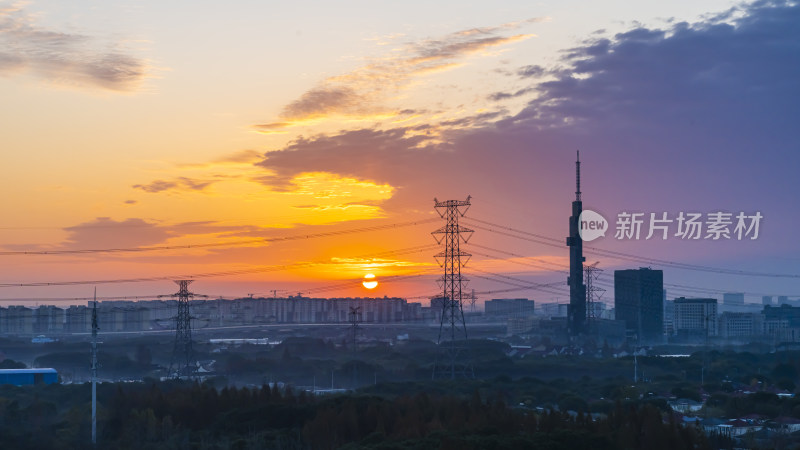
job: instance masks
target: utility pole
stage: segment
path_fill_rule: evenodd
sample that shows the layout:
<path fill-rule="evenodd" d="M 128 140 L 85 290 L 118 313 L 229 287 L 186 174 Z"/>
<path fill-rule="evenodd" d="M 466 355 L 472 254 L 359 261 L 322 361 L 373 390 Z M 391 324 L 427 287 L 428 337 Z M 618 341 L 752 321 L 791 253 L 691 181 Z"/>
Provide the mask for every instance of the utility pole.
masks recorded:
<path fill-rule="evenodd" d="M 445 220 L 447 225 L 431 233 L 440 245 L 444 243 L 445 249 L 434 257 L 444 269 L 444 274 L 439 280 L 443 289 L 439 336 L 437 343 L 442 354 L 433 369 L 433 378 L 439 377 L 455 379 L 457 371 L 461 376 L 474 377 L 472 366 L 468 360 L 467 333 L 463 310 L 463 291 L 468 280 L 463 276 L 461 271 L 468 261 L 471 255 L 460 248 L 462 242 L 466 244 L 474 231 L 459 225 L 458 219 L 465 215 L 470 206 L 470 196 L 464 201 L 454 200 L 440 201 L 434 199 L 436 212 Z M 443 347 L 443 339 L 450 341 Z"/>
<path fill-rule="evenodd" d="M 704 304 L 704 309 L 706 309 L 705 313 L 704 321 L 705 335 L 704 346 L 703 359 L 701 369 L 701 390 L 704 383 L 704 373 L 706 365 L 708 354 L 709 328 L 709 316 L 707 312 L 707 308 Z"/>
<path fill-rule="evenodd" d="M 95 288 L 92 312 L 92 345 L 91 368 L 92 401 L 92 410 L 91 414 L 92 418 L 92 429 L 91 433 L 92 445 L 96 446 L 96 394 L 97 372 L 98 365 L 97 358 L 97 335 L 99 330 L 97 316 L 97 311 L 96 288 Z"/>
<path fill-rule="evenodd" d="M 357 340 L 359 325 L 362 319 L 361 306 L 355 307 L 351 306 L 349 316 L 350 316 L 352 339 L 353 367 L 353 389 L 355 389 L 357 385 L 358 373 L 358 369 L 356 360 L 357 352 Z"/>

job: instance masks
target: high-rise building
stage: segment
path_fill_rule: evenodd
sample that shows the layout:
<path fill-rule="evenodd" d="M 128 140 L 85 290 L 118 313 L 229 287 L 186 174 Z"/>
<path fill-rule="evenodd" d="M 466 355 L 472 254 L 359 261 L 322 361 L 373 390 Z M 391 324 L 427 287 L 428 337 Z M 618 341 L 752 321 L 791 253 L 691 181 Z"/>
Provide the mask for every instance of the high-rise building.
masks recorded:
<path fill-rule="evenodd" d="M 744 293 L 723 293 L 723 304 L 727 306 L 740 306 L 744 305 Z"/>
<path fill-rule="evenodd" d="M 772 296 L 762 296 L 762 304 L 763 306 L 772 305 Z"/>
<path fill-rule="evenodd" d="M 674 300 L 674 323 L 676 335 L 683 339 L 699 341 L 717 335 L 717 299 L 707 298 L 689 298 L 681 297 Z"/>
<path fill-rule="evenodd" d="M 664 312 L 663 297 L 663 271 L 646 268 L 619 270 L 615 271 L 614 276 L 615 309 L 616 319 L 624 321 L 629 334 L 634 336 L 639 343 L 658 343 L 663 341 Z"/>

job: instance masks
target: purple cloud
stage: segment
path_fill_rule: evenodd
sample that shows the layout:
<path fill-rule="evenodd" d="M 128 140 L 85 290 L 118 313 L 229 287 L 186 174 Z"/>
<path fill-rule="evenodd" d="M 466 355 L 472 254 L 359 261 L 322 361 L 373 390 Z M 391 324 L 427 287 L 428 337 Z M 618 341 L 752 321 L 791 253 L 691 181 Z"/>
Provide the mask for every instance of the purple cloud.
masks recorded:
<path fill-rule="evenodd" d="M 11 6 L 0 11 L 0 72 L 1 76 L 9 76 L 19 73 L 28 72 L 54 83 L 87 87 L 97 87 L 113 91 L 131 91 L 136 90 L 147 75 L 147 66 L 145 62 L 118 49 L 115 43 L 102 43 L 88 36 L 54 31 L 40 27 L 34 21 L 33 17 L 19 7 Z"/>

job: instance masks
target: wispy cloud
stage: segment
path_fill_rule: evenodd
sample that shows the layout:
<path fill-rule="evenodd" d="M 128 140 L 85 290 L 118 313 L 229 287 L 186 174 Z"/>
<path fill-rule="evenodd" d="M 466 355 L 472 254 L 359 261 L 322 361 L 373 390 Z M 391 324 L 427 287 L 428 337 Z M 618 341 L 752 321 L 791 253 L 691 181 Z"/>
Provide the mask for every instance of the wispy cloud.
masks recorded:
<path fill-rule="evenodd" d="M 513 92 L 496 92 L 489 95 L 487 99 L 494 101 L 499 101 L 514 98 L 520 97 L 530 93 L 535 92 L 535 88 L 530 87 L 519 89 Z"/>
<path fill-rule="evenodd" d="M 85 35 L 52 30 L 38 26 L 33 17 L 20 6 L 13 5 L 4 7 L 0 3 L 0 77 L 28 73 L 55 84 L 79 87 L 98 88 L 111 91 L 127 92 L 136 90 L 147 76 L 148 67 L 144 61 L 126 52 L 119 42 L 107 42 Z"/>
<path fill-rule="evenodd" d="M 155 223 L 138 218 L 131 218 L 119 221 L 106 217 L 99 217 L 91 221 L 65 228 L 64 231 L 69 233 L 68 237 L 61 247 L 67 249 L 114 248 L 137 247 L 157 244 L 165 241 L 170 235 L 169 231 Z"/>
<path fill-rule="evenodd" d="M 251 149 L 246 149 L 224 155 L 215 159 L 206 162 L 198 163 L 179 163 L 175 165 L 182 169 L 198 169 L 211 168 L 219 166 L 243 165 L 248 166 L 252 163 L 257 162 L 263 156 L 263 152 Z"/>
<path fill-rule="evenodd" d="M 149 193 L 156 193 L 171 190 L 188 190 L 201 191 L 216 181 L 217 180 L 204 180 L 194 179 L 187 177 L 178 177 L 171 180 L 156 180 L 146 184 L 139 184 L 133 185 L 133 188 L 142 190 Z"/>
<path fill-rule="evenodd" d="M 259 132 L 272 133 L 309 121 L 335 116 L 366 118 L 376 118 L 399 115 L 398 109 L 386 106 L 386 100 L 421 76 L 458 67 L 466 57 L 529 38 L 533 34 L 520 34 L 506 35 L 508 31 L 533 22 L 539 22 L 547 19 L 535 18 L 491 27 L 465 29 L 442 37 L 407 43 L 393 50 L 385 57 L 373 59 L 367 64 L 348 73 L 326 79 L 284 107 L 278 119 L 272 122 L 259 124 L 253 127 Z"/>

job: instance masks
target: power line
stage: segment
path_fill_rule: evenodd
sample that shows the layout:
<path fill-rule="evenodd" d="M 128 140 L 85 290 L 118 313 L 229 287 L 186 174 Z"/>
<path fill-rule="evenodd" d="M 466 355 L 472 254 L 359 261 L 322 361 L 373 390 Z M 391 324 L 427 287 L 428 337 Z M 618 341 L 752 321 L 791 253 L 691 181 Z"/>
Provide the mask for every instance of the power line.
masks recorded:
<path fill-rule="evenodd" d="M 728 289 L 721 289 L 693 286 L 671 283 L 663 283 L 663 288 L 668 288 L 672 292 L 684 293 L 688 296 L 710 294 L 723 294 L 731 291 Z M 492 252 L 498 253 L 517 258 L 526 258 L 524 259 L 537 258 L 534 256 L 526 256 L 516 253 L 479 245 L 471 242 L 470 247 L 477 247 L 486 249 Z M 552 269 L 540 264 L 535 264 L 523 261 L 512 259 L 506 259 L 503 261 L 521 265 L 528 266 L 560 273 L 568 274 L 568 271 Z M 604 279 L 611 276 L 602 274 L 597 282 L 610 286 L 613 290 L 613 279 L 609 280 Z M 743 291 L 737 291 L 747 295 L 756 297 L 769 295 L 772 296 L 776 294 Z M 501 258 L 492 254 L 477 252 L 471 249 L 471 253 L 489 258 Z M 558 267 L 568 267 L 568 266 L 544 260 L 541 260 L 542 263 Z M 791 297 L 800 295 L 786 295 Z"/>
<path fill-rule="evenodd" d="M 0 283 L 0 288 L 15 287 L 31 287 L 64 286 L 106 284 L 131 283 L 174 280 L 175 279 L 185 279 L 208 278 L 229 276 L 258 273 L 272 272 L 324 264 L 330 264 L 330 261 L 321 261 L 300 263 L 224 271 L 188 274 L 173 276 L 157 276 L 121 279 L 93 280 L 71 281 L 41 282 L 15 283 Z M 378 254 L 356 257 L 361 259 L 376 258 L 382 256 L 415 253 L 431 249 L 435 245 L 424 245 L 401 250 L 383 252 Z"/>
<path fill-rule="evenodd" d="M 269 237 L 235 241 L 178 245 L 171 245 L 140 247 L 122 248 L 87 249 L 42 250 L 20 251 L 0 251 L 0 256 L 47 255 L 64 255 L 110 253 L 131 253 L 183 249 L 192 249 L 222 247 L 230 247 L 242 245 L 309 239 L 343 235 L 347 234 L 367 232 L 427 224 L 435 221 L 438 219 L 432 218 L 417 221 L 380 225 L 343 230 L 276 237 Z"/>
<path fill-rule="evenodd" d="M 602 249 L 597 247 L 586 246 L 584 250 L 588 253 L 601 256 L 632 261 L 658 266 L 662 266 L 679 269 L 699 271 L 732 275 L 779 278 L 800 278 L 800 274 L 789 274 L 740 270 L 692 264 L 646 257 L 615 251 Z M 494 233 L 555 247 L 563 247 L 559 240 L 553 238 L 500 225 L 472 217 L 468 219 L 498 228 L 534 238 L 530 238 L 471 224 L 470 226 Z"/>

